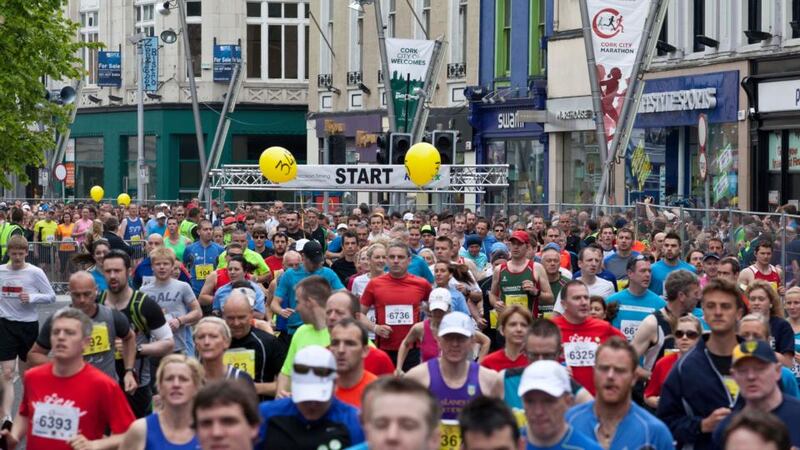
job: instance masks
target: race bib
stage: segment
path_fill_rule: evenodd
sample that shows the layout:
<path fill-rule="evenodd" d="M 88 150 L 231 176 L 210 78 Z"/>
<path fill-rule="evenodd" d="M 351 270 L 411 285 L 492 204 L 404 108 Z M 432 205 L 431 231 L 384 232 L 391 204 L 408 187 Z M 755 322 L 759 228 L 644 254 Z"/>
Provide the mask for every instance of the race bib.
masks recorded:
<path fill-rule="evenodd" d="M 55 237 L 54 235 L 50 235 L 45 238 L 46 242 L 51 243 L 55 241 Z"/>
<path fill-rule="evenodd" d="M 213 264 L 204 264 L 195 266 L 196 280 L 205 280 L 208 276 L 214 269 Z"/>
<path fill-rule="evenodd" d="M 224 353 L 223 358 L 223 363 L 245 372 L 252 378 L 255 379 L 255 352 L 251 349 L 233 349 L 235 350 L 230 350 Z"/>
<path fill-rule="evenodd" d="M 779 287 L 777 282 L 769 282 L 770 286 L 773 288 L 774 292 L 778 293 L 778 289 Z"/>
<path fill-rule="evenodd" d="M 366 316 L 370 323 L 375 324 L 377 323 L 377 320 L 374 307 L 371 306 L 368 311 L 367 310 Z M 374 332 L 369 332 L 369 339 L 373 340 L 376 338 Z"/>
<path fill-rule="evenodd" d="M 440 424 L 441 439 L 440 444 L 440 450 L 461 450 L 461 441 L 460 428 L 458 422 L 453 420 L 443 420 Z"/>
<path fill-rule="evenodd" d="M 413 325 L 413 305 L 387 305 L 385 308 L 386 325 L 394 326 L 395 325 Z"/>
<path fill-rule="evenodd" d="M 569 342 L 564 344 L 564 355 L 567 366 L 576 367 L 592 367 L 595 363 L 595 355 L 598 345 L 596 342 Z"/>
<path fill-rule="evenodd" d="M 498 318 L 498 314 L 496 310 L 492 309 L 489 314 L 490 327 L 491 329 L 495 329 L 497 328 Z"/>
<path fill-rule="evenodd" d="M 626 338 L 629 342 L 633 340 L 633 338 L 641 323 L 641 321 L 633 320 L 621 320 L 620 325 L 620 330 L 624 334 Z"/>
<path fill-rule="evenodd" d="M 43 403 L 34 403 L 34 410 L 35 408 L 32 427 L 32 434 L 37 437 L 68 441 L 76 436 L 79 428 L 79 419 L 80 413 L 77 407 Z"/>
<path fill-rule="evenodd" d="M 143 276 L 142 279 L 142 286 L 140 287 L 144 287 L 154 283 L 155 279 L 155 276 Z"/>
<path fill-rule="evenodd" d="M 83 355 L 86 356 L 109 351 L 111 347 L 107 325 L 104 323 L 95 323 L 93 326 L 89 344 L 84 350 Z"/>
<path fill-rule="evenodd" d="M 506 295 L 504 298 L 504 302 L 506 306 L 518 305 L 524 309 L 528 310 L 528 296 L 525 294 L 521 294 L 517 295 Z"/>
<path fill-rule="evenodd" d="M 799 364 L 796 360 L 793 365 L 791 370 L 795 377 L 796 378 L 800 379 L 800 362 Z"/>
<path fill-rule="evenodd" d="M 141 241 L 141 236 L 137 235 L 135 235 L 131 237 L 131 241 L 134 243 Z"/>

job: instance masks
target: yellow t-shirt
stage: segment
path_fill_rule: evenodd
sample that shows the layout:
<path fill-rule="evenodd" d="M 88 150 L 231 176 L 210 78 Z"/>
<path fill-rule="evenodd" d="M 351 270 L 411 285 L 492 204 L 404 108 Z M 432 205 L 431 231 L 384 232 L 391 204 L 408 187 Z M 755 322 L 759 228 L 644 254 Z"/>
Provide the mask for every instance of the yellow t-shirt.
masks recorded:
<path fill-rule="evenodd" d="M 53 243 L 56 239 L 56 232 L 59 224 L 55 221 L 39 220 L 34 226 L 34 240 L 43 242 L 48 243 Z"/>

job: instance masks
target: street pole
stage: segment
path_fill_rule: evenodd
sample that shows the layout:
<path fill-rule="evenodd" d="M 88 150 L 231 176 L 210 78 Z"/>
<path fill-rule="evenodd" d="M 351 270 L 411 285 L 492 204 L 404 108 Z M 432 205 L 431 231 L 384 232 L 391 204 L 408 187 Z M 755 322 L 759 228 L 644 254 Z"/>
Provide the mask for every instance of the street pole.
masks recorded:
<path fill-rule="evenodd" d="M 136 43 L 137 48 L 138 60 L 139 77 L 137 85 L 137 175 L 137 195 L 139 203 L 142 204 L 146 201 L 146 185 L 144 181 L 144 176 L 146 168 L 144 161 L 144 88 L 143 84 L 144 72 L 143 38 Z"/>
<path fill-rule="evenodd" d="M 396 131 L 396 122 L 394 104 L 394 97 L 391 82 L 392 75 L 389 71 L 389 65 L 386 47 L 386 42 L 381 5 L 381 0 L 374 0 L 374 5 L 376 20 L 378 40 L 378 45 L 380 54 L 383 76 L 383 81 L 387 106 L 387 113 L 389 124 L 389 131 Z"/>
<path fill-rule="evenodd" d="M 198 101 L 193 64 L 190 45 L 188 37 L 188 28 L 186 20 L 186 13 L 185 0 L 176 0 L 178 8 L 181 31 L 187 70 L 191 95 L 193 115 L 199 157 L 200 167 L 206 168 L 206 159 L 202 125 L 201 124 Z M 200 192 L 198 196 L 202 199 L 204 193 Z"/>

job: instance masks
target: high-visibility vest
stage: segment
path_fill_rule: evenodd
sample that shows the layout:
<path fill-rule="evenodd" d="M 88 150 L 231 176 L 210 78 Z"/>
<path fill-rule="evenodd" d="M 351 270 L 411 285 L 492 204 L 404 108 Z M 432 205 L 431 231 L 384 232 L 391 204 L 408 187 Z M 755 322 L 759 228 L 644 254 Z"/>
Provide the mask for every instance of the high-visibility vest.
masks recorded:
<path fill-rule="evenodd" d="M 181 223 L 179 227 L 179 234 L 187 238 L 193 242 L 195 238 L 192 236 L 192 232 L 197 226 L 197 224 L 185 218 Z"/>
<path fill-rule="evenodd" d="M 7 250 L 7 244 L 9 239 L 16 230 L 22 231 L 22 228 L 18 224 L 13 224 L 5 223 L 0 232 L 0 259 L 4 258 Z"/>

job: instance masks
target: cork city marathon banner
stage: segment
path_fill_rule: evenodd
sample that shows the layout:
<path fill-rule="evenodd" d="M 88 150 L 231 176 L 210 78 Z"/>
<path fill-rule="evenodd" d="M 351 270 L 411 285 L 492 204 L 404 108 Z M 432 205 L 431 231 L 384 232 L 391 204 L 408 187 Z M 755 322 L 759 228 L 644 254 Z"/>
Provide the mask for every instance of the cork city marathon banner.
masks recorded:
<path fill-rule="evenodd" d="M 393 97 L 396 120 L 396 130 L 400 132 L 410 132 L 414 119 L 420 95 L 415 92 L 415 88 L 423 89 L 429 65 L 431 64 L 435 41 L 428 40 L 386 39 L 386 46 L 390 80 Z"/>
<path fill-rule="evenodd" d="M 340 191 L 344 190 L 361 191 L 414 190 L 421 190 L 409 179 L 405 165 L 298 165 L 297 175 L 295 179 L 281 184 L 281 188 L 291 188 L 301 190 L 331 190 Z M 424 186 L 424 189 L 446 189 L 450 187 L 450 166 L 442 165 L 433 181 Z"/>
<path fill-rule="evenodd" d="M 643 39 L 645 23 L 651 4 L 651 0 L 585 0 L 587 3 L 591 28 L 592 43 L 601 97 L 602 111 L 607 142 L 611 142 L 614 136 L 626 93 L 633 73 L 637 54 Z"/>

